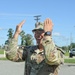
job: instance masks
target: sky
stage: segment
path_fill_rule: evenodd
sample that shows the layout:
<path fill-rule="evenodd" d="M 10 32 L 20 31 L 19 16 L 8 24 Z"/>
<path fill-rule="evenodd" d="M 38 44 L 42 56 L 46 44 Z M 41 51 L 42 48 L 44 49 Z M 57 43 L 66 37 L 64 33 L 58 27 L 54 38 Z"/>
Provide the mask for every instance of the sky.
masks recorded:
<path fill-rule="evenodd" d="M 53 28 L 52 36 L 55 43 L 59 46 L 63 46 L 68 45 L 72 42 L 74 42 L 75 44 L 75 0 L 0 0 L 0 45 L 4 45 L 4 44 L 8 37 L 7 36 L 9 27 L 10 28 L 12 28 L 15 32 L 16 25 L 17 25 L 23 20 L 25 20 L 25 24 L 23 25 L 22 30 L 24 30 L 26 34 L 31 34 L 33 37 L 32 29 L 36 27 L 35 26 L 36 21 L 34 19 L 36 18 L 33 16 L 41 15 L 40 20 L 38 21 L 43 22 L 45 22 L 43 21 L 47 18 L 50 18 L 52 21 L 54 25 Z"/>

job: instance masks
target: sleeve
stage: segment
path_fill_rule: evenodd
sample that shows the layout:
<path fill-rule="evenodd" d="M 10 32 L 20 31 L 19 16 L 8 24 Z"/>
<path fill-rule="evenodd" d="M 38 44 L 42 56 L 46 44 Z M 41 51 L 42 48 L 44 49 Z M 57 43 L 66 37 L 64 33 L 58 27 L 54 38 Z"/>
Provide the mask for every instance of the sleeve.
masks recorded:
<path fill-rule="evenodd" d="M 52 39 L 52 36 L 44 36 L 43 40 L 42 41 L 42 45 L 43 45 L 45 50 L 49 50 L 47 49 L 54 50 L 55 48 L 55 44 Z"/>
<path fill-rule="evenodd" d="M 51 36 L 45 36 L 42 41 L 42 43 L 44 48 L 45 56 L 45 60 L 47 64 L 52 65 L 58 65 L 64 62 L 63 54 L 61 54 L 65 52 L 62 51 L 62 49 L 56 47 L 54 42 L 53 41 Z"/>
<path fill-rule="evenodd" d="M 44 48 L 45 58 L 51 61 L 54 60 L 55 57 L 54 54 L 56 50 L 56 47 L 54 42 L 53 41 L 51 36 L 45 36 L 42 41 L 43 46 Z"/>
<path fill-rule="evenodd" d="M 17 42 L 18 44 L 18 40 L 12 39 L 10 39 L 9 42 L 8 46 L 6 50 L 6 58 L 12 61 L 18 62 L 19 61 L 24 61 L 22 59 L 23 51 L 20 47 L 19 49 Z"/>

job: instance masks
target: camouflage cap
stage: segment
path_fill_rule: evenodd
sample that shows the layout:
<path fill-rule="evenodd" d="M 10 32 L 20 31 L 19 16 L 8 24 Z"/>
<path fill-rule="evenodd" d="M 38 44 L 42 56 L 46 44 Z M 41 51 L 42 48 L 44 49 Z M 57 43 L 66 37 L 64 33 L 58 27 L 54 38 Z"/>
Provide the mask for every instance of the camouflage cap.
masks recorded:
<path fill-rule="evenodd" d="M 35 29 L 32 30 L 32 32 L 36 31 L 37 30 L 44 30 L 43 27 L 44 24 L 40 22 L 37 22 L 35 25 Z"/>

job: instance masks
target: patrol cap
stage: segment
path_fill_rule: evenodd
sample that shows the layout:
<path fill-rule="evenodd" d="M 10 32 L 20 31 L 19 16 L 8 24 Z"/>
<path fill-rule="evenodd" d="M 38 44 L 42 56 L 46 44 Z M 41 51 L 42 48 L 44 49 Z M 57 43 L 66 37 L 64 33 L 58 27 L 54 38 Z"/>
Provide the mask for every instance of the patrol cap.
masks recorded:
<path fill-rule="evenodd" d="M 38 22 L 35 24 L 35 28 L 31 31 L 34 32 L 37 30 L 43 30 L 41 31 L 45 30 L 43 28 L 44 24 L 40 22 Z"/>

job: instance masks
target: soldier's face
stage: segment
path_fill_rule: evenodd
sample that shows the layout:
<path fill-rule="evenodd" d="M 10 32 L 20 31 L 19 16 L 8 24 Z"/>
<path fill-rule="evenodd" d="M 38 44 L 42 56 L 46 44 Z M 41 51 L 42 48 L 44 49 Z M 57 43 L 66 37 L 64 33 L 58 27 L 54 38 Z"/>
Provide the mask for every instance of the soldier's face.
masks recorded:
<path fill-rule="evenodd" d="M 34 36 L 37 42 L 37 44 L 41 44 L 41 41 L 44 35 L 44 31 L 42 30 L 37 30 L 34 32 Z"/>

